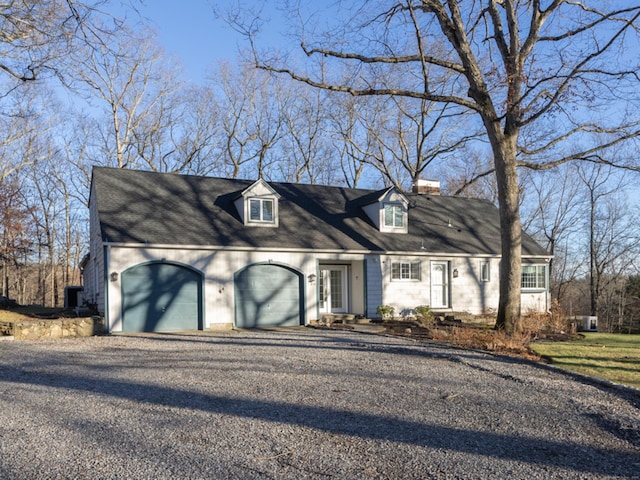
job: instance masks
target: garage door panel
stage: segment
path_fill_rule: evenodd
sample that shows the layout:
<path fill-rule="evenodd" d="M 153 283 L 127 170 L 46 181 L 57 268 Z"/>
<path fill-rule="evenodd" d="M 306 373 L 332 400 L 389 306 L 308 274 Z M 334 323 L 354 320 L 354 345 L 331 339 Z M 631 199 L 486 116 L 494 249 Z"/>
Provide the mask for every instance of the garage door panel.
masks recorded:
<path fill-rule="evenodd" d="M 236 312 L 236 326 L 240 328 L 248 328 L 266 326 L 296 326 L 301 324 L 301 278 L 299 274 L 283 266 L 259 264 L 250 266 L 234 275 Z"/>
<path fill-rule="evenodd" d="M 164 263 L 152 263 L 131 268 L 122 274 L 123 312 L 123 331 L 136 332 L 164 331 L 197 329 L 201 328 L 201 277 L 198 273 L 183 266 Z"/>

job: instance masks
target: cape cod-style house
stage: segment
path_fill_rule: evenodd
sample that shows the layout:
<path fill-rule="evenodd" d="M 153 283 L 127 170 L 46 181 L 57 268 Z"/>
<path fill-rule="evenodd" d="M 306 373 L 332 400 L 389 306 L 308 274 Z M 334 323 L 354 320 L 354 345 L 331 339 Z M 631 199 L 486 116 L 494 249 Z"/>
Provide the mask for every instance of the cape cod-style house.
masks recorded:
<path fill-rule="evenodd" d="M 427 305 L 436 312 L 463 312 L 481 314 L 497 310 L 500 254 L 499 213 L 492 203 L 474 199 L 440 196 L 438 182 L 422 182 L 409 194 L 390 187 L 379 191 L 326 186 L 227 179 L 96 167 L 93 172 L 90 199 L 90 252 L 84 267 L 84 297 L 104 315 L 108 332 L 159 331 L 304 325 L 326 314 L 348 313 L 375 319 L 378 305 L 392 305 L 397 313 L 407 313 L 417 306 Z M 530 237 L 523 235 L 522 311 L 549 309 L 548 253 Z"/>

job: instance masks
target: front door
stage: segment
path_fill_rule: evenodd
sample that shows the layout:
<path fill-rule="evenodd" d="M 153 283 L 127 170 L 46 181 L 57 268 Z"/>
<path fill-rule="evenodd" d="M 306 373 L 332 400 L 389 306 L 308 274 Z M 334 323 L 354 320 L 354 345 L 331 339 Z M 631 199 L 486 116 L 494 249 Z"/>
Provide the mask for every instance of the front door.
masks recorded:
<path fill-rule="evenodd" d="M 348 267 L 339 265 L 333 266 L 321 265 L 319 279 L 319 304 L 321 313 L 343 313 L 347 312 L 348 306 L 347 273 Z"/>
<path fill-rule="evenodd" d="M 448 262 L 431 262 L 431 302 L 430 306 L 432 309 L 443 308 L 449 308 L 449 266 Z"/>

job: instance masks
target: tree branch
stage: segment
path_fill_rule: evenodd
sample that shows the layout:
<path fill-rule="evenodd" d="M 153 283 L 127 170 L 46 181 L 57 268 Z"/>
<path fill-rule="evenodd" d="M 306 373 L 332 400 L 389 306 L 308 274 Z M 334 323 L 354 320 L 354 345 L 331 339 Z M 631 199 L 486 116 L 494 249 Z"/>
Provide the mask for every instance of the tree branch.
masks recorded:
<path fill-rule="evenodd" d="M 460 105 L 473 110 L 477 110 L 477 105 L 473 102 L 458 96 L 429 94 L 405 89 L 377 88 L 373 88 L 357 89 L 359 88 L 330 84 L 316 81 L 310 78 L 299 75 L 289 69 L 282 68 L 278 68 L 263 64 L 255 64 L 256 68 L 267 71 L 287 75 L 294 80 L 302 82 L 314 87 L 330 91 L 341 92 L 347 93 L 356 96 L 399 96 L 427 100 L 436 102 L 453 103 Z"/>

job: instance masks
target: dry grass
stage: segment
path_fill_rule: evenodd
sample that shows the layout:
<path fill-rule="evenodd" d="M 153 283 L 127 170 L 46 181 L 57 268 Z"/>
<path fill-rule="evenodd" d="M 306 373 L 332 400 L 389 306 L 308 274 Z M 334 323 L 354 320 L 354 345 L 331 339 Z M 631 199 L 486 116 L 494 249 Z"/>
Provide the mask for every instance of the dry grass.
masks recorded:
<path fill-rule="evenodd" d="M 0 321 L 8 322 L 12 322 L 33 319 L 34 316 L 56 316 L 61 314 L 63 310 L 59 308 L 54 308 L 35 306 L 20 306 L 12 309 L 0 309 Z"/>
<path fill-rule="evenodd" d="M 450 327 L 438 327 L 431 330 L 431 340 L 443 341 L 456 346 L 483 350 L 497 353 L 517 355 L 529 358 L 539 358 L 529 347 L 531 337 L 525 333 L 520 333 L 508 334 L 503 331 L 493 329 L 468 326 L 454 326 Z"/>
<path fill-rule="evenodd" d="M 539 355 L 530 348 L 531 343 L 540 339 L 560 339 L 565 340 L 573 337 L 571 321 L 562 313 L 555 303 L 549 313 L 528 313 L 521 318 L 521 330 L 510 334 L 490 327 L 483 327 L 461 324 L 425 324 L 415 327 L 408 323 L 398 322 L 386 328 L 391 333 L 444 342 L 461 347 L 478 349 L 498 353 L 516 355 L 534 359 L 540 359 Z"/>
<path fill-rule="evenodd" d="M 8 310 L 4 310 L 0 309 L 0 321 L 5 322 L 12 322 L 24 320 L 26 318 L 27 318 L 24 314 L 14 311 Z"/>

